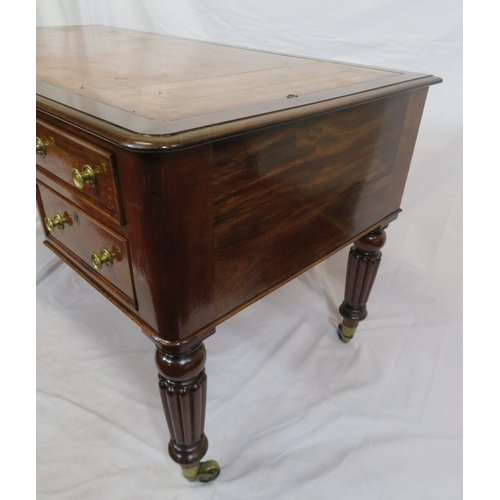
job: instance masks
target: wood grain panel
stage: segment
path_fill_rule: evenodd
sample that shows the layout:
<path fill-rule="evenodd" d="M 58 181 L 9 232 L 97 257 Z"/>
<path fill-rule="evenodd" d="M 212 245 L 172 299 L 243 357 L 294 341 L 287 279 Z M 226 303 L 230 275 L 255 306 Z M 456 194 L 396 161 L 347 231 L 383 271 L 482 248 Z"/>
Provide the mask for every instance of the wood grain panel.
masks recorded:
<path fill-rule="evenodd" d="M 128 237 L 133 250 L 132 264 L 141 317 L 152 327 L 159 338 L 172 342 L 177 342 L 205 327 L 213 321 L 212 307 L 213 293 L 213 182 L 210 145 L 176 152 L 154 153 L 131 153 L 124 150 L 117 151 L 121 182 L 124 195 L 124 209 L 130 230 Z"/>
<path fill-rule="evenodd" d="M 135 305 L 135 297 L 130 268 L 128 242 L 121 236 L 111 231 L 77 207 L 50 190 L 47 186 L 38 183 L 39 190 L 40 210 L 42 218 L 48 217 L 52 219 L 56 213 L 67 219 L 64 229 L 56 228 L 52 234 L 46 230 L 48 240 L 55 240 L 81 260 L 96 275 L 110 283 L 127 296 L 131 303 Z M 112 266 L 103 265 L 99 271 L 93 269 L 91 263 L 91 256 L 94 252 L 99 255 L 104 247 L 114 254 Z"/>
<path fill-rule="evenodd" d="M 394 173 L 392 177 L 391 186 L 387 197 L 386 210 L 388 212 L 395 210 L 399 207 L 403 196 L 405 186 L 408 175 L 420 124 L 428 91 L 428 88 L 413 91 L 410 97 L 397 155 Z"/>
<path fill-rule="evenodd" d="M 215 210 L 215 295 L 217 316 L 223 315 L 326 255 L 387 215 L 385 204 L 397 153 L 409 95 L 400 95 L 394 97 L 246 135 L 213 144 Z"/>
<path fill-rule="evenodd" d="M 127 226 L 121 224 L 116 217 L 112 216 L 109 212 L 74 190 L 69 190 L 66 183 L 63 182 L 58 178 L 54 176 L 48 176 L 43 169 L 37 167 L 36 174 L 36 178 L 42 183 L 56 193 L 67 200 L 74 205 L 77 206 L 92 217 L 98 220 L 112 230 L 126 237 L 127 230 Z"/>
<path fill-rule="evenodd" d="M 113 156 L 112 151 L 104 150 L 98 146 L 66 132 L 58 127 L 37 119 L 36 126 L 36 135 L 46 144 L 44 156 L 36 154 L 37 167 L 46 175 L 53 176 L 63 182 L 66 188 L 74 193 L 79 197 L 87 199 L 106 211 L 113 217 L 123 223 L 118 193 L 115 168 L 113 164 Z M 71 172 L 73 168 L 80 171 L 87 163 L 96 173 L 96 182 L 93 187 L 85 183 L 83 189 L 79 189 L 74 186 Z"/>

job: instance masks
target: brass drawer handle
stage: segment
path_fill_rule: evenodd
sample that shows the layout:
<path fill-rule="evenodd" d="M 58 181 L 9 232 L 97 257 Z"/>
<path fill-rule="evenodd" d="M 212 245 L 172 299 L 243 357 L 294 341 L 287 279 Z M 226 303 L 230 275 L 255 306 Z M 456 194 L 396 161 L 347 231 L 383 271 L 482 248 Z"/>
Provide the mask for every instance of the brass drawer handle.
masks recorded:
<path fill-rule="evenodd" d="M 38 154 L 44 156 L 46 152 L 45 149 L 45 145 L 41 138 L 37 136 L 36 137 L 36 154 Z"/>
<path fill-rule="evenodd" d="M 103 264 L 104 264 L 110 267 L 113 265 L 113 254 L 109 252 L 106 248 L 103 248 L 100 255 L 93 253 L 91 257 L 92 265 L 96 270 L 101 270 Z"/>
<path fill-rule="evenodd" d="M 86 182 L 90 186 L 94 186 L 96 183 L 96 176 L 97 170 L 95 171 L 87 164 L 83 166 L 82 171 L 80 171 L 74 167 L 71 172 L 73 184 L 79 189 L 83 189 Z"/>
<path fill-rule="evenodd" d="M 54 232 L 56 227 L 57 227 L 62 230 L 64 229 L 64 224 L 70 222 L 69 216 L 66 213 L 62 218 L 57 212 L 51 220 L 49 217 L 45 217 L 44 221 L 45 225 L 45 226 L 49 232 L 53 233 Z"/>

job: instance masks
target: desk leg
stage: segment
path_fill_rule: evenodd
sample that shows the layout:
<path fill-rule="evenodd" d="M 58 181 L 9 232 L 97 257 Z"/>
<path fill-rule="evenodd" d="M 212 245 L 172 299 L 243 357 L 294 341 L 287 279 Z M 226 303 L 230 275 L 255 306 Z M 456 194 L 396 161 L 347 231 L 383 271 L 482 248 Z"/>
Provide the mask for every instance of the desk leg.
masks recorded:
<path fill-rule="evenodd" d="M 337 333 L 342 341 L 346 343 L 350 341 L 353 337 L 359 322 L 367 317 L 367 310 L 366 305 L 379 267 L 382 254 L 380 250 L 386 242 L 386 234 L 384 230 L 388 225 L 378 228 L 367 234 L 355 242 L 350 250 L 348 261 L 345 294 L 345 299 L 339 309 L 344 321 L 339 325 Z"/>
<path fill-rule="evenodd" d="M 159 385 L 161 397 L 171 438 L 169 446 L 169 454 L 174 461 L 181 465 L 184 475 L 188 480 L 206 482 L 213 480 L 220 474 L 219 466 L 216 461 L 200 462 L 208 448 L 208 441 L 204 433 L 207 379 L 204 368 L 206 357 L 206 350 L 202 343 L 191 351 L 181 354 L 170 354 L 157 349 L 156 360 L 159 373 Z"/>

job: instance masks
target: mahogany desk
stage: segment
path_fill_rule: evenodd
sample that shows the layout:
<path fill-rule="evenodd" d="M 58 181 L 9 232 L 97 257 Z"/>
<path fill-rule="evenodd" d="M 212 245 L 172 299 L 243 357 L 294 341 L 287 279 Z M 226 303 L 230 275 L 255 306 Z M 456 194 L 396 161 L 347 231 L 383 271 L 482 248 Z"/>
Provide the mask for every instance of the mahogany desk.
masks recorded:
<path fill-rule="evenodd" d="M 350 341 L 359 322 L 367 316 L 366 305 L 378 268 L 387 225 L 397 217 L 429 85 L 442 81 L 436 77 L 262 52 L 104 27 L 60 27 L 37 29 L 37 128 L 36 151 L 38 207 L 46 229 L 46 245 L 141 327 L 156 345 L 160 393 L 171 437 L 169 452 L 189 480 L 209 481 L 219 475 L 216 461 L 200 462 L 209 447 L 204 431 L 207 379 L 204 368 L 206 354 L 203 342 L 221 322 L 352 242 L 349 256 L 345 297 L 340 309 L 343 321 L 337 332 L 344 342 Z"/>

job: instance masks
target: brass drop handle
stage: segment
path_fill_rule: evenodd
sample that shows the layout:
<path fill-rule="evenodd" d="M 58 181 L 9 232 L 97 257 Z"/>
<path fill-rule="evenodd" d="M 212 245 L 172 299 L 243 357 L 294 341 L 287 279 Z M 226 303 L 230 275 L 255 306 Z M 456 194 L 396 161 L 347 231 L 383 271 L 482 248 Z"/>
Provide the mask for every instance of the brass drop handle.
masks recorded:
<path fill-rule="evenodd" d="M 64 229 L 64 224 L 69 222 L 69 217 L 66 216 L 66 214 L 62 217 L 61 218 L 60 214 L 56 213 L 52 219 L 46 216 L 44 220 L 45 226 L 50 233 L 54 232 L 57 226 L 60 230 Z"/>
<path fill-rule="evenodd" d="M 91 257 L 92 266 L 97 270 L 101 270 L 103 264 L 111 267 L 113 264 L 113 255 L 105 248 L 103 248 L 100 255 L 93 253 Z"/>
<path fill-rule="evenodd" d="M 97 170 L 93 170 L 92 167 L 87 164 L 83 166 L 81 171 L 75 168 L 72 169 L 71 172 L 73 184 L 79 189 L 83 189 L 86 182 L 90 186 L 94 186 L 96 183 L 96 176 Z"/>
<path fill-rule="evenodd" d="M 38 154 L 44 156 L 46 152 L 45 149 L 45 145 L 41 138 L 37 136 L 36 137 L 36 154 Z"/>

